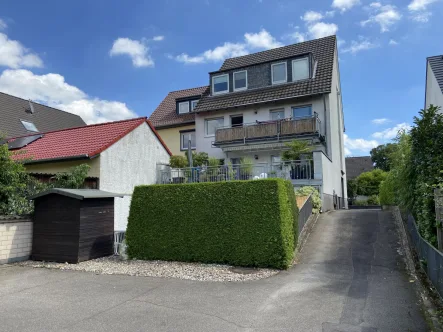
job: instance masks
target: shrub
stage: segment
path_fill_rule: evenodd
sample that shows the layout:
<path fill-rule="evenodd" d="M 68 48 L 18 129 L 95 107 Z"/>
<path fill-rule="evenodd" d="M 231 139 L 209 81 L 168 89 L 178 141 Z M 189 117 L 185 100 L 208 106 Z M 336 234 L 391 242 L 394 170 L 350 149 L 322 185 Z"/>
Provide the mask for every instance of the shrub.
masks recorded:
<path fill-rule="evenodd" d="M 368 205 L 380 205 L 380 200 L 378 196 L 379 195 L 371 195 L 367 200 Z"/>
<path fill-rule="evenodd" d="M 372 195 L 378 195 L 379 191 L 380 183 L 386 178 L 387 174 L 386 172 L 379 169 L 374 169 L 374 170 L 360 174 L 357 178 L 357 191 L 359 195 L 371 196 Z"/>
<path fill-rule="evenodd" d="M 317 189 L 311 186 L 304 186 L 295 191 L 295 195 L 298 196 L 308 196 L 312 194 L 311 198 L 312 202 L 313 210 L 312 208 L 312 213 L 318 213 L 321 211 L 322 203 L 320 196 L 320 195 Z"/>
<path fill-rule="evenodd" d="M 292 262 L 295 245 L 294 240 L 297 227 L 297 210 L 293 188 L 290 182 L 280 179 L 266 179 L 266 180 L 184 184 L 180 185 L 156 185 L 136 187 L 133 193 L 126 236 L 129 257 L 148 260 L 162 260 L 195 261 L 210 263 L 225 263 L 234 265 L 284 268 L 288 268 Z"/>
<path fill-rule="evenodd" d="M 395 205 L 396 203 L 395 191 L 393 175 L 390 171 L 385 180 L 381 182 L 379 190 L 379 194 L 380 204 L 383 205 Z"/>
<path fill-rule="evenodd" d="M 174 155 L 170 157 L 170 166 L 173 168 L 184 168 L 188 166 L 188 162 L 186 158 L 183 156 Z"/>
<path fill-rule="evenodd" d="M 368 200 L 358 200 L 354 201 L 353 205 L 358 206 L 368 206 Z"/>

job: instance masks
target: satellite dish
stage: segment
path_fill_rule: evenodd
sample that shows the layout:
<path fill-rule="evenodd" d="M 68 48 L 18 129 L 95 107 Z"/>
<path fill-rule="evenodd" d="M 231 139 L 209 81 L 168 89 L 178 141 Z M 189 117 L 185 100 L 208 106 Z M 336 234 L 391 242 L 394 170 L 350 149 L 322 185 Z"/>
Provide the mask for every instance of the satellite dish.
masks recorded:
<path fill-rule="evenodd" d="M 32 114 L 34 114 L 35 111 L 32 103 L 30 99 L 29 99 L 28 103 L 29 101 L 29 112 Z"/>

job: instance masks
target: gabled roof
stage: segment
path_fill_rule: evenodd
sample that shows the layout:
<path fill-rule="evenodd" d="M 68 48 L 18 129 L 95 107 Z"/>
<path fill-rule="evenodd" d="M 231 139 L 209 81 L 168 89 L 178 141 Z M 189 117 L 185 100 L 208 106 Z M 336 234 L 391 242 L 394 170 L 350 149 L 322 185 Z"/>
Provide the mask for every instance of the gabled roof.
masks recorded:
<path fill-rule="evenodd" d="M 257 89 L 253 89 L 240 92 L 232 92 L 217 96 L 211 96 L 208 89 L 196 107 L 195 112 L 199 112 L 224 109 L 279 100 L 327 93 L 331 93 L 332 78 L 336 45 L 336 36 L 330 36 L 318 39 L 273 49 L 266 51 L 225 60 L 219 71 L 226 71 L 278 60 L 306 54 L 312 54 L 316 62 L 315 77 L 310 79 L 297 82 L 292 82 Z"/>
<path fill-rule="evenodd" d="M 8 137 L 15 137 L 29 134 L 31 132 L 26 130 L 20 120 L 32 122 L 40 132 L 44 132 L 82 126 L 87 124 L 77 115 L 40 104 L 33 102 L 34 114 L 30 113 L 29 101 L 24 99 L 0 92 L 0 133 Z"/>
<path fill-rule="evenodd" d="M 95 157 L 136 128 L 146 122 L 169 154 L 171 153 L 150 122 L 144 117 L 133 119 L 97 124 L 43 133 L 42 137 L 19 149 L 13 150 L 15 152 L 13 159 L 20 160 L 26 159 L 27 163 L 75 159 L 86 159 Z M 14 138 L 8 141 L 10 142 L 19 138 Z"/>
<path fill-rule="evenodd" d="M 181 114 L 177 114 L 176 109 L 176 99 L 197 96 L 201 96 L 208 88 L 208 86 L 202 86 L 204 87 L 199 87 L 188 89 L 170 92 L 151 115 L 149 119 L 155 127 L 174 126 L 180 125 L 193 124 L 195 121 L 195 113 Z"/>
<path fill-rule="evenodd" d="M 346 170 L 346 176 L 348 180 L 358 177 L 360 174 L 365 172 L 372 171 L 374 168 L 372 160 L 370 156 L 363 156 L 361 157 L 349 157 L 345 158 Z"/>
<path fill-rule="evenodd" d="M 438 83 L 443 94 L 443 55 L 440 55 L 436 56 L 428 57 L 427 59 Z"/>

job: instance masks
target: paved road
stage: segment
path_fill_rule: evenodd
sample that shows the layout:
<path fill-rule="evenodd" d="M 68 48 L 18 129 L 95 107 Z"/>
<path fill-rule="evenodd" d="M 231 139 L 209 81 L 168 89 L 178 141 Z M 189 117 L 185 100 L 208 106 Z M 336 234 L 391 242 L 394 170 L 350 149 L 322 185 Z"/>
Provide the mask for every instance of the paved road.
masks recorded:
<path fill-rule="evenodd" d="M 268 279 L 245 283 L 206 283 L 173 279 L 96 275 L 78 272 L 15 267 L 0 267 L 0 331 L 119 331 L 326 331 L 370 332 L 375 331 L 427 331 L 413 287 L 409 281 L 402 259 L 394 224 L 388 213 L 377 211 L 338 211 L 321 216 L 302 253 L 300 263 L 293 268 Z"/>

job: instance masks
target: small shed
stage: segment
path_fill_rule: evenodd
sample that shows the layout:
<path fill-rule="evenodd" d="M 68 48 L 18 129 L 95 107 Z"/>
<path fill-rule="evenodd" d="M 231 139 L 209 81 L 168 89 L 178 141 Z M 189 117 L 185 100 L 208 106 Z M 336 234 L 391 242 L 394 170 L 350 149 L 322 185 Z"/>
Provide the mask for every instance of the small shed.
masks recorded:
<path fill-rule="evenodd" d="M 123 197 L 123 195 L 92 189 L 59 189 L 55 188 L 30 197 L 34 201 L 33 238 L 31 259 L 36 260 L 75 263 L 101 257 L 113 255 L 114 213 L 114 197 Z"/>

